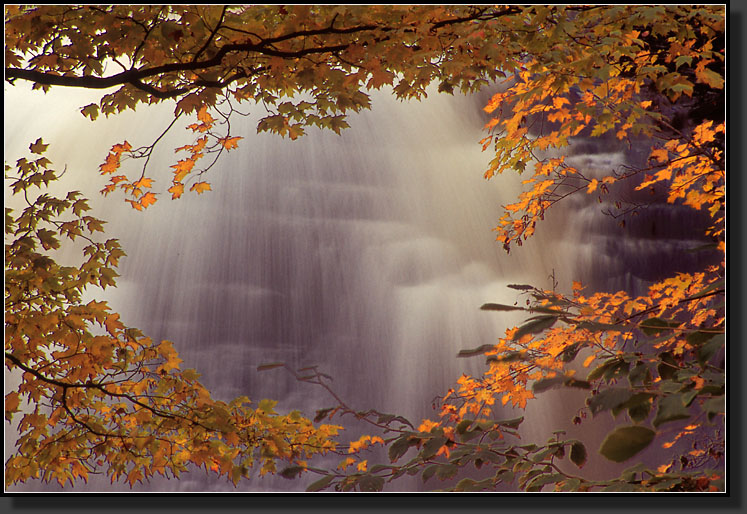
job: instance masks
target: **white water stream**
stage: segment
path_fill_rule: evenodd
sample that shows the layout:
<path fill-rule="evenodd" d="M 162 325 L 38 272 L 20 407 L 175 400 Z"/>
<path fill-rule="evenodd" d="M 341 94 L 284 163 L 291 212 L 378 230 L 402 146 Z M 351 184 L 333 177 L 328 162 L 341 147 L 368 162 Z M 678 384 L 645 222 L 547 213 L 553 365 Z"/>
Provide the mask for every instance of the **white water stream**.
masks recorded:
<path fill-rule="evenodd" d="M 506 256 L 492 231 L 505 205 L 517 195 L 519 178 L 505 175 L 487 182 L 481 177 L 491 155 L 480 152 L 486 95 L 476 98 L 433 95 L 424 102 L 402 103 L 385 93 L 373 94 L 373 110 L 351 115 L 343 135 L 313 130 L 295 142 L 255 131 L 257 117 L 233 120 L 234 134 L 245 137 L 206 177 L 214 190 L 198 197 L 193 192 L 174 202 L 166 192 L 145 212 L 136 212 L 115 193 L 105 200 L 97 193 L 107 181 L 96 172 L 111 145 L 126 139 L 135 146 L 150 143 L 168 123 L 172 104 L 91 123 L 75 111 L 96 99 L 89 91 L 53 91 L 46 96 L 6 85 L 5 161 L 13 162 L 40 135 L 50 145 L 47 156 L 67 173 L 56 190 L 80 189 L 92 202 L 92 215 L 107 220 L 107 237 L 119 238 L 128 256 L 122 260 L 117 288 L 100 294 L 129 326 L 136 326 L 151 338 L 173 340 L 186 366 L 196 368 L 215 397 L 226 399 L 239 395 L 280 400 L 279 409 L 299 408 L 312 418 L 315 410 L 333 405 L 332 399 L 299 383 L 281 369 L 257 373 L 257 365 L 281 360 L 295 367 L 314 365 L 334 378 L 334 388 L 355 408 L 402 414 L 417 424 L 423 417 L 435 417 L 431 401 L 452 386 L 461 373 L 480 374 L 484 360 L 455 358 L 459 350 L 493 342 L 523 317 L 479 311 L 484 302 L 514 303 L 519 296 L 505 285 L 522 282 L 550 288 L 553 269 L 562 291 L 570 291 L 570 282 L 610 273 L 609 286 L 635 289 L 641 282 L 630 273 L 627 255 L 644 255 L 646 240 L 627 241 L 608 235 L 595 203 L 588 209 L 572 202 L 553 210 L 532 239 Z M 544 440 L 559 425 L 574 431 L 569 414 L 550 392 L 527 409 L 526 435 Z M 171 166 L 181 157 L 171 150 L 192 141 L 191 133 L 175 126 L 147 170 L 161 192 L 168 187 Z M 229 484 L 198 472 L 181 481 L 154 482 L 145 490 L 235 490 Z M 600 153 L 599 145 L 589 154 L 575 158 L 591 172 L 623 161 L 622 153 Z M 240 485 L 239 490 L 303 490 L 305 483 L 274 478 Z M 79 485 L 75 490 L 128 490 L 102 479 Z M 41 490 L 39 483 L 30 483 L 10 490 Z M 417 488 L 417 480 L 400 484 L 403 489 Z M 606 431 L 602 427 L 591 439 L 600 441 Z M 519 415 L 506 410 L 505 418 Z"/>

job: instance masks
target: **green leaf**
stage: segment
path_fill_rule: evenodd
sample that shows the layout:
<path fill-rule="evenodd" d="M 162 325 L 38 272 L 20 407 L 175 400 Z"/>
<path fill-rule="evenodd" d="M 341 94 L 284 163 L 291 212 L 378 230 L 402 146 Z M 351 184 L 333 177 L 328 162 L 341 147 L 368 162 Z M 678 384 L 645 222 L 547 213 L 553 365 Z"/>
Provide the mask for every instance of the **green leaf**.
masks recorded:
<path fill-rule="evenodd" d="M 593 370 L 587 377 L 586 381 L 591 381 L 602 377 L 608 380 L 627 373 L 630 364 L 623 359 L 618 357 L 615 357 L 606 361 L 598 367 Z"/>
<path fill-rule="evenodd" d="M 588 382 L 583 380 L 578 380 L 572 377 L 562 376 L 542 379 L 535 382 L 532 387 L 534 393 L 540 393 L 560 385 L 567 387 L 572 387 L 586 389 L 590 389 L 592 385 Z"/>
<path fill-rule="evenodd" d="M 562 376 L 557 376 L 555 377 L 542 379 L 537 381 L 533 384 L 532 389 L 534 393 L 540 393 L 547 390 L 555 387 L 562 384 L 566 381 L 566 377 Z"/>
<path fill-rule="evenodd" d="M 579 487 L 581 484 L 581 480 L 577 478 L 573 478 L 568 480 L 563 484 L 563 485 L 560 490 L 564 492 L 573 491 L 577 491 Z"/>
<path fill-rule="evenodd" d="M 93 121 L 98 117 L 99 113 L 99 107 L 96 103 L 92 103 L 82 108 L 80 112 L 85 116 L 89 118 Z"/>
<path fill-rule="evenodd" d="M 316 411 L 316 414 L 314 420 L 317 423 L 323 420 L 331 411 L 335 410 L 335 408 L 324 408 L 326 409 L 321 409 Z"/>
<path fill-rule="evenodd" d="M 425 482 L 433 476 L 436 472 L 439 466 L 438 464 L 434 464 L 427 467 L 423 472 L 421 476 L 423 482 Z"/>
<path fill-rule="evenodd" d="M 492 344 L 484 344 L 477 348 L 468 350 L 461 350 L 457 355 L 458 358 L 471 357 L 483 354 L 488 351 L 494 348 L 496 346 Z"/>
<path fill-rule="evenodd" d="M 686 63 L 691 66 L 693 57 L 692 56 L 680 55 L 674 60 L 677 70 L 682 64 Z"/>
<path fill-rule="evenodd" d="M 409 439 L 411 434 L 405 434 L 396 440 L 390 447 L 388 451 L 388 455 L 391 462 L 395 462 L 408 451 L 412 443 Z"/>
<path fill-rule="evenodd" d="M 384 483 L 384 479 L 381 477 L 369 475 L 364 475 L 359 479 L 358 483 L 360 491 L 365 492 L 378 492 L 382 490 Z"/>
<path fill-rule="evenodd" d="M 520 311 L 527 310 L 522 307 L 512 306 L 502 304 L 492 303 L 484 303 L 480 308 L 481 310 L 500 311 L 516 311 L 518 310 Z"/>
<path fill-rule="evenodd" d="M 642 362 L 638 362 L 630 371 L 628 377 L 629 383 L 633 386 L 644 383 L 647 383 L 651 381 L 653 377 L 649 368 L 646 364 Z"/>
<path fill-rule="evenodd" d="M 279 475 L 286 479 L 293 479 L 300 475 L 305 469 L 303 466 L 289 466 L 280 471 Z"/>
<path fill-rule="evenodd" d="M 592 396 L 589 400 L 588 404 L 593 416 L 605 410 L 614 409 L 623 404 L 631 398 L 633 394 L 631 390 L 623 388 L 610 388 L 601 391 L 596 395 Z"/>
<path fill-rule="evenodd" d="M 517 429 L 522 422 L 524 421 L 524 417 L 513 418 L 515 419 L 497 421 L 495 424 L 498 425 L 509 428 Z"/>
<path fill-rule="evenodd" d="M 587 343 L 585 342 L 577 342 L 567 347 L 561 352 L 559 356 L 562 361 L 567 363 L 573 361 L 576 357 L 578 353 Z"/>
<path fill-rule="evenodd" d="M 493 486 L 493 482 L 492 478 L 490 478 L 480 481 L 479 482 L 469 478 L 464 478 L 457 483 L 454 487 L 454 491 L 459 492 L 463 491 L 466 492 L 471 492 L 480 491 L 491 488 Z"/>
<path fill-rule="evenodd" d="M 705 365 L 725 344 L 725 334 L 718 334 L 706 343 L 697 350 L 697 357 L 698 361 L 701 365 Z"/>
<path fill-rule="evenodd" d="M 258 406 L 258 410 L 264 411 L 269 414 L 275 414 L 274 407 L 277 405 L 278 401 L 268 399 L 264 399 L 259 402 Z"/>
<path fill-rule="evenodd" d="M 664 423 L 689 418 L 690 414 L 689 410 L 685 405 L 682 394 L 676 394 L 663 397 L 659 400 L 657 413 L 653 421 L 653 425 L 657 427 Z"/>
<path fill-rule="evenodd" d="M 579 441 L 574 441 L 571 446 L 570 459 L 574 464 L 580 468 L 586 463 L 587 459 L 587 452 L 585 446 Z"/>
<path fill-rule="evenodd" d="M 565 475 L 558 473 L 547 475 L 542 475 L 535 478 L 527 485 L 526 490 L 529 492 L 534 492 L 541 491 L 544 486 L 551 483 L 557 483 L 565 479 Z"/>
<path fill-rule="evenodd" d="M 456 433 L 460 435 L 464 434 L 470 426 L 471 425 L 473 420 L 467 419 L 463 419 L 465 420 L 460 421 L 456 427 Z"/>
<path fill-rule="evenodd" d="M 647 335 L 651 336 L 656 335 L 663 331 L 671 333 L 673 329 L 679 327 L 682 323 L 672 320 L 666 320 L 657 317 L 653 317 L 643 321 L 639 324 L 639 328 Z"/>
<path fill-rule="evenodd" d="M 319 491 L 324 489 L 334 480 L 335 476 L 333 475 L 327 475 L 309 485 L 306 489 L 307 492 L 314 492 Z"/>
<path fill-rule="evenodd" d="M 657 366 L 657 370 L 662 380 L 668 380 L 673 379 L 678 368 L 678 365 L 671 352 L 664 352 L 658 355 L 658 356 L 661 361 Z"/>
<path fill-rule="evenodd" d="M 655 431 L 645 427 L 635 425 L 620 427 L 606 436 L 598 452 L 610 461 L 617 462 L 624 462 L 638 453 L 650 445 L 656 435 Z"/>
<path fill-rule="evenodd" d="M 458 473 L 459 467 L 453 464 L 448 464 L 444 465 L 440 465 L 436 471 L 436 475 L 439 479 L 444 480 L 454 477 Z"/>
<path fill-rule="evenodd" d="M 422 459 L 427 459 L 434 456 L 442 446 L 449 440 L 445 437 L 437 437 L 429 438 L 425 443 L 422 450 L 421 455 Z"/>
<path fill-rule="evenodd" d="M 686 340 L 689 345 L 696 347 L 702 346 L 705 342 L 709 341 L 716 336 L 712 333 L 700 331 L 690 333 L 686 336 Z"/>
<path fill-rule="evenodd" d="M 520 284 L 510 284 L 506 287 L 513 289 L 523 291 L 536 289 L 534 287 L 530 285 Z"/>
<path fill-rule="evenodd" d="M 533 334 L 541 332 L 544 330 L 553 326 L 559 317 L 548 314 L 547 316 L 539 316 L 529 322 L 524 324 L 517 330 L 512 339 L 515 341 L 520 339 L 527 334 Z"/>
<path fill-rule="evenodd" d="M 652 395 L 645 393 L 637 393 L 627 402 L 622 406 L 628 409 L 628 414 L 631 419 L 632 420 L 637 423 L 643 422 L 648 416 L 651 410 L 652 404 L 651 399 Z"/>
<path fill-rule="evenodd" d="M 722 395 L 721 397 L 712 398 L 703 402 L 702 409 L 707 413 L 709 421 L 713 419 L 713 417 L 721 413 L 725 413 L 725 399 Z"/>
<path fill-rule="evenodd" d="M 521 360 L 525 356 L 526 352 L 520 351 L 508 351 L 510 352 L 505 352 L 498 356 L 494 355 L 489 356 L 486 360 L 486 363 L 495 362 L 511 362 Z"/>

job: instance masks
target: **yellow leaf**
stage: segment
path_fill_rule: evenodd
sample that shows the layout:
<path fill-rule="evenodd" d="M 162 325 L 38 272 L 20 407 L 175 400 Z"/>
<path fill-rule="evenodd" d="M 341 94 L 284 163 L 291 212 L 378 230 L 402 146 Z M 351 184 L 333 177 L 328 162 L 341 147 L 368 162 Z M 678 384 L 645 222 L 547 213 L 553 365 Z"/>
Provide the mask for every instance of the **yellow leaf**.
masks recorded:
<path fill-rule="evenodd" d="M 157 201 L 157 199 L 154 193 L 150 192 L 147 192 L 140 200 L 140 202 L 143 207 L 146 208 L 150 205 L 151 205 Z"/>
<path fill-rule="evenodd" d="M 172 199 L 176 199 L 178 198 L 183 194 L 184 186 L 182 183 L 177 183 L 172 186 L 172 187 L 168 189 L 168 192 L 172 193 Z"/>
<path fill-rule="evenodd" d="M 144 208 L 143 207 L 138 201 L 135 201 L 127 199 L 126 201 L 130 203 L 133 208 L 139 211 L 140 211 Z"/>
<path fill-rule="evenodd" d="M 237 142 L 244 137 L 236 136 L 238 137 L 228 137 L 219 139 L 220 144 L 227 150 L 230 150 L 237 147 Z"/>
<path fill-rule="evenodd" d="M 206 125 L 211 126 L 214 121 L 215 121 L 213 117 L 207 112 L 207 106 L 202 106 L 199 110 L 197 116 L 198 120 L 202 122 Z"/>
<path fill-rule="evenodd" d="M 344 460 L 338 465 L 338 469 L 342 469 L 343 470 L 356 461 L 353 457 L 349 457 Z"/>
<path fill-rule="evenodd" d="M 20 400 L 18 392 L 12 392 L 5 396 L 5 418 L 10 421 L 12 417 L 12 413 L 17 412 L 19 406 Z"/>
<path fill-rule="evenodd" d="M 152 186 L 152 179 L 144 177 L 133 183 L 134 188 L 148 188 Z"/>
<path fill-rule="evenodd" d="M 129 142 L 125 140 L 124 142 L 120 144 L 116 144 L 112 147 L 111 151 L 115 153 L 120 154 L 126 151 L 131 151 L 132 147 Z"/>
<path fill-rule="evenodd" d="M 188 158 L 180 161 L 175 165 L 170 166 L 174 169 L 174 182 L 181 182 L 192 169 L 196 162 L 192 159 Z"/>
<path fill-rule="evenodd" d="M 109 153 L 106 158 L 105 162 L 100 167 L 100 173 L 103 174 L 113 173 L 119 168 L 120 164 L 120 158 L 119 154 L 113 153 Z"/>
<path fill-rule="evenodd" d="M 202 194 L 203 192 L 211 190 L 211 187 L 209 183 L 205 182 L 196 182 L 190 189 L 190 191 L 196 191 L 198 194 Z"/>

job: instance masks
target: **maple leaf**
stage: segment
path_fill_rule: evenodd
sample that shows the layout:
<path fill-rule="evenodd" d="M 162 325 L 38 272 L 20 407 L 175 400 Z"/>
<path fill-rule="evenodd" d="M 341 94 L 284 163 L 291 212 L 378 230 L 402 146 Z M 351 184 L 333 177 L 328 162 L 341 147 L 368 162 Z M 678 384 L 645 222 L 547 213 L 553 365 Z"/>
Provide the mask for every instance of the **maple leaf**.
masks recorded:
<path fill-rule="evenodd" d="M 13 413 L 17 412 L 20 404 L 20 400 L 18 392 L 11 392 L 5 396 L 5 419 L 11 422 Z"/>
<path fill-rule="evenodd" d="M 98 117 L 99 111 L 99 107 L 96 103 L 92 103 L 82 108 L 80 111 L 84 116 L 89 117 L 93 122 Z"/>
<path fill-rule="evenodd" d="M 179 114 L 181 112 L 188 114 L 202 106 L 203 102 L 199 94 L 195 93 L 191 93 L 181 99 L 177 104 L 175 110 L 175 114 Z"/>
<path fill-rule="evenodd" d="M 120 154 L 127 151 L 130 151 L 132 148 L 131 144 L 127 141 L 126 140 L 122 143 L 113 145 L 111 151 L 115 153 Z"/>
<path fill-rule="evenodd" d="M 202 194 L 203 192 L 211 190 L 211 187 L 209 183 L 205 182 L 198 182 L 191 186 L 190 191 L 195 191 L 199 194 Z"/>
<path fill-rule="evenodd" d="M 142 204 L 138 201 L 127 199 L 125 200 L 130 203 L 133 208 L 139 211 L 141 211 L 143 208 Z"/>
<path fill-rule="evenodd" d="M 101 174 L 106 174 L 113 173 L 117 171 L 120 165 L 120 159 L 118 154 L 114 153 L 108 154 L 104 163 L 100 165 L 99 169 Z"/>
<path fill-rule="evenodd" d="M 149 193 L 144 194 L 140 200 L 140 204 L 145 208 L 146 208 L 150 205 L 151 205 L 157 201 L 156 195 L 151 192 L 147 192 Z"/>
<path fill-rule="evenodd" d="M 31 151 L 32 152 L 36 154 L 40 154 L 44 153 L 49 145 L 48 144 L 44 144 L 41 138 L 38 138 L 35 143 L 31 144 L 29 147 Z"/>
<path fill-rule="evenodd" d="M 168 192 L 172 193 L 172 199 L 176 199 L 182 196 L 184 190 L 184 186 L 183 183 L 177 183 L 168 189 Z"/>
<path fill-rule="evenodd" d="M 244 138 L 240 136 L 234 137 L 227 137 L 218 139 L 220 143 L 226 150 L 230 150 L 238 147 L 238 141 Z"/>
<path fill-rule="evenodd" d="M 132 184 L 136 188 L 150 188 L 152 184 L 152 179 L 143 177 Z"/>
<path fill-rule="evenodd" d="M 195 160 L 188 158 L 179 161 L 176 165 L 171 166 L 174 170 L 174 182 L 181 182 L 187 174 L 191 171 L 195 164 Z"/>
<path fill-rule="evenodd" d="M 197 114 L 198 121 L 200 121 L 209 128 L 215 120 L 207 111 L 207 106 L 203 105 L 199 110 Z"/>

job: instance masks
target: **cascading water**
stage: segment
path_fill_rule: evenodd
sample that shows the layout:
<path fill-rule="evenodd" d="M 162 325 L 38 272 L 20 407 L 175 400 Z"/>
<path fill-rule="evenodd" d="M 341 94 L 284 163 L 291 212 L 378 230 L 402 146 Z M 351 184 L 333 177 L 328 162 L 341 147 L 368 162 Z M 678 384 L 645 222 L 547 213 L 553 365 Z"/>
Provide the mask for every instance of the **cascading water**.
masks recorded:
<path fill-rule="evenodd" d="M 435 94 L 423 102 L 399 103 L 388 93 L 373 94 L 373 110 L 349 116 L 350 127 L 341 135 L 313 130 L 295 142 L 255 132 L 256 117 L 233 120 L 234 134 L 244 136 L 239 149 L 223 156 L 207 176 L 213 192 L 172 202 L 163 194 L 158 202 L 140 214 L 116 198 L 101 199 L 97 192 L 104 184 L 95 171 L 111 145 L 127 137 L 133 145 L 150 143 L 168 121 L 169 110 L 146 116 L 138 114 L 100 122 L 68 121 L 69 113 L 92 100 L 64 92 L 43 99 L 14 89 L 6 96 L 6 154 L 11 156 L 41 135 L 51 144 L 49 158 L 69 170 L 59 190 L 81 189 L 92 201 L 94 215 L 109 220 L 106 236 L 119 238 L 128 255 L 121 263 L 117 290 L 100 294 L 123 319 L 152 338 L 173 340 L 185 367 L 196 368 L 216 398 L 243 396 L 278 399 L 280 409 L 300 409 L 307 415 L 334 402 L 322 390 L 313 390 L 279 369 L 258 373 L 256 365 L 280 360 L 296 368 L 313 365 L 335 378 L 333 386 L 352 407 L 401 414 L 417 424 L 424 417 L 434 417 L 431 400 L 451 387 L 462 372 L 480 374 L 483 360 L 455 358 L 459 350 L 493 342 L 523 318 L 479 311 L 484 302 L 513 303 L 518 296 L 505 285 L 524 282 L 548 288 L 553 270 L 566 291 L 572 279 L 599 278 L 601 270 L 620 277 L 614 287 L 636 287 L 618 250 L 604 251 L 615 239 L 605 236 L 598 212 L 559 206 L 530 241 L 506 256 L 492 231 L 505 205 L 517 195 L 519 178 L 505 175 L 487 182 L 481 176 L 489 156 L 479 151 L 485 97 L 451 97 Z M 230 484 L 196 472 L 178 481 L 156 481 L 135 490 L 234 490 Z M 147 172 L 163 185 L 176 159 L 169 150 L 190 141 L 191 134 L 174 128 Z M 557 426 L 555 417 L 570 418 L 561 407 L 540 399 L 527 412 L 529 434 L 544 434 Z M 241 483 L 238 490 L 303 490 L 306 484 L 273 477 Z M 76 490 L 129 490 L 102 480 L 92 480 Z M 27 97 L 33 112 L 45 112 L 43 120 L 29 120 L 18 108 Z M 605 159 L 621 160 L 621 153 L 586 156 L 593 167 Z M 416 479 L 394 485 L 405 490 L 422 487 Z M 42 485 L 31 482 L 10 490 L 40 490 Z M 59 490 L 51 483 L 44 490 Z"/>

